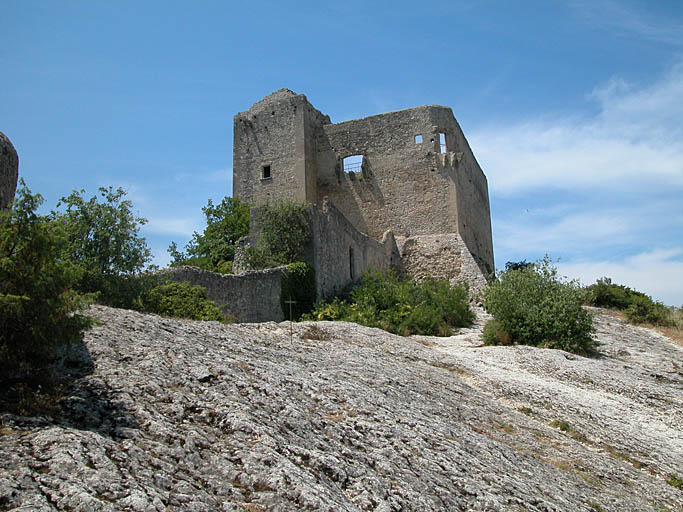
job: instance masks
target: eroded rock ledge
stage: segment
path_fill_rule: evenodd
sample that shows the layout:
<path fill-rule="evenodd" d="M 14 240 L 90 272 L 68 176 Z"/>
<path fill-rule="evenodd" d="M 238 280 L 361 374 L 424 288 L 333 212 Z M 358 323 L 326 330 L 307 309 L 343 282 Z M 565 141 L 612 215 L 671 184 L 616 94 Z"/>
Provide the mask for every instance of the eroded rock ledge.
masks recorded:
<path fill-rule="evenodd" d="M 606 316 L 598 316 L 601 358 L 587 359 L 558 351 L 519 347 L 480 347 L 479 336 L 484 316 L 480 311 L 478 324 L 450 338 L 402 337 L 348 323 L 295 324 L 291 342 L 288 323 L 226 325 L 174 320 L 97 306 L 92 312 L 101 322 L 65 360 L 65 367 L 86 374 L 74 380 L 60 419 L 0 417 L 0 510 L 145 511 L 259 511 L 263 510 L 392 511 L 499 511 L 681 510 L 683 494 L 664 480 L 683 466 L 683 350 L 652 331 L 628 326 Z M 558 422 L 570 425 L 563 433 Z"/>

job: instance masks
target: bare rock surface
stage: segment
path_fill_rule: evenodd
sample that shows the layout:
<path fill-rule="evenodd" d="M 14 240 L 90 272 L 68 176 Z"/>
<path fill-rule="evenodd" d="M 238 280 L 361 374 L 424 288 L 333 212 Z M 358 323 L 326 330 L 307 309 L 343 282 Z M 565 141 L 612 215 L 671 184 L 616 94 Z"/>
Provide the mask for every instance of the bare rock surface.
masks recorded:
<path fill-rule="evenodd" d="M 6 209 L 14 198 L 17 185 L 18 175 L 18 156 L 16 151 L 10 140 L 0 131 L 0 210 Z"/>
<path fill-rule="evenodd" d="M 527 347 L 483 347 L 479 338 L 486 315 L 480 311 L 475 325 L 450 338 L 402 337 L 348 323 L 294 323 L 291 341 L 288 322 L 232 325 L 175 320 L 96 306 L 92 312 L 100 321 L 65 358 L 63 371 L 74 375 L 59 418 L 0 416 L 0 510 L 45 511 L 277 511 L 300 510 L 349 511 L 683 511 L 683 491 L 665 483 L 671 472 L 683 478 L 683 350 L 651 330 L 629 326 L 603 314 L 596 317 L 600 356 L 591 358 Z"/>

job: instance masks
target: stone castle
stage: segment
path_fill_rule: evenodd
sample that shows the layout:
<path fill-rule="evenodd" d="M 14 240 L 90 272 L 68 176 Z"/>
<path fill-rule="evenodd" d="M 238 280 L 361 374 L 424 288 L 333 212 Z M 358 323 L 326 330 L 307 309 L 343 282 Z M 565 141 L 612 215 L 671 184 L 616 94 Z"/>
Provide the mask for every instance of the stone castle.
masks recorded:
<path fill-rule="evenodd" d="M 475 289 L 481 288 L 494 267 L 487 181 L 449 107 L 423 106 L 335 124 L 309 103 L 306 96 L 281 88 L 234 117 L 233 195 L 256 206 L 270 200 L 293 199 L 310 204 L 313 241 L 310 259 L 316 270 L 319 298 L 329 297 L 357 279 L 365 270 L 392 267 L 419 276 L 429 275 L 454 281 L 465 280 Z"/>

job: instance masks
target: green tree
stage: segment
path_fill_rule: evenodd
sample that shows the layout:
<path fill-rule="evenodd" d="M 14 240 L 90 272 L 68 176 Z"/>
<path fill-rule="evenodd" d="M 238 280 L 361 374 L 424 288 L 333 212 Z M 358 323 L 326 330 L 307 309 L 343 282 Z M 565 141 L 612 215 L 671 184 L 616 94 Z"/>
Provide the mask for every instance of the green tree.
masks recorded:
<path fill-rule="evenodd" d="M 139 283 L 134 276 L 141 272 L 151 260 L 151 252 L 147 246 L 145 238 L 139 236 L 140 227 L 148 221 L 133 214 L 131 201 L 124 199 L 126 192 L 121 188 L 115 189 L 109 187 L 99 189 L 100 202 L 97 196 L 87 199 L 83 198 L 84 190 L 78 192 L 74 190 L 68 197 L 63 197 L 57 205 L 66 207 L 64 212 L 52 212 L 52 218 L 61 228 L 65 234 L 67 242 L 62 253 L 62 257 L 71 261 L 81 267 L 81 277 L 78 283 L 79 290 L 83 292 L 98 292 L 100 301 L 114 306 L 131 307 L 130 301 L 139 294 Z"/>
<path fill-rule="evenodd" d="M 195 232 L 185 248 L 185 252 L 179 251 L 176 242 L 171 242 L 168 251 L 173 259 L 171 265 L 193 265 L 213 271 L 225 273 L 231 272 L 237 241 L 249 233 L 249 205 L 237 198 L 225 197 L 218 205 L 214 205 L 211 199 L 208 200 L 207 206 L 202 209 L 207 222 L 207 226 L 202 234 Z"/>
<path fill-rule="evenodd" d="M 259 233 L 258 247 L 249 249 L 247 256 L 248 265 L 253 269 L 274 267 L 305 260 L 306 252 L 309 246 L 311 239 L 308 208 L 307 204 L 289 200 L 264 204 L 256 210 Z"/>
<path fill-rule="evenodd" d="M 49 217 L 39 215 L 35 212 L 44 199 L 38 194 L 33 195 L 22 180 L 10 212 L 0 212 L 0 381 L 12 377 L 20 377 L 44 367 L 52 361 L 56 347 L 77 340 L 85 328 L 90 325 L 90 319 L 77 313 L 88 304 L 89 298 L 74 291 L 73 286 L 80 274 L 80 269 L 70 261 L 61 257 L 69 243 L 62 224 L 56 223 Z"/>
<path fill-rule="evenodd" d="M 547 256 L 530 266 L 524 266 L 520 268 L 511 268 L 498 274 L 497 279 L 491 283 L 484 293 L 484 308 L 495 317 L 484 328 L 484 343 L 489 344 L 525 344 L 560 349 L 572 352 L 588 352 L 595 345 L 591 335 L 594 331 L 590 314 L 582 306 L 585 293 L 576 281 L 566 281 L 557 276 L 557 271 Z"/>

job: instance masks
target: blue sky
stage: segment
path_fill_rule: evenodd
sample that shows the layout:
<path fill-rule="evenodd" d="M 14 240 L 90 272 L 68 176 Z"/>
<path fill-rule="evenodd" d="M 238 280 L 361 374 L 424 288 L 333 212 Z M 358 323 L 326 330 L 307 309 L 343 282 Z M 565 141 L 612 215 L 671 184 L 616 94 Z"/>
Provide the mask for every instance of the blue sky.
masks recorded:
<path fill-rule="evenodd" d="M 33 191 L 44 194 L 48 210 L 73 189 L 85 188 L 90 196 L 101 186 L 123 186 L 139 214 L 150 220 L 143 230 L 159 264 L 168 263 L 166 248 L 172 239 L 182 245 L 203 225 L 202 206 L 232 193 L 232 116 L 278 88 L 286 87 L 303 94 L 334 122 L 425 104 L 450 105 L 489 180 L 496 265 L 502 268 L 507 260 L 534 260 L 546 253 L 557 259 L 562 273 L 589 283 L 605 275 L 672 305 L 683 305 L 683 3 L 676 1 L 641 2 L 614 0 L 413 2 L 322 2 L 152 1 L 138 2 L 2 0 L 0 8 L 0 128 L 12 141 L 20 154 L 20 173 Z"/>

